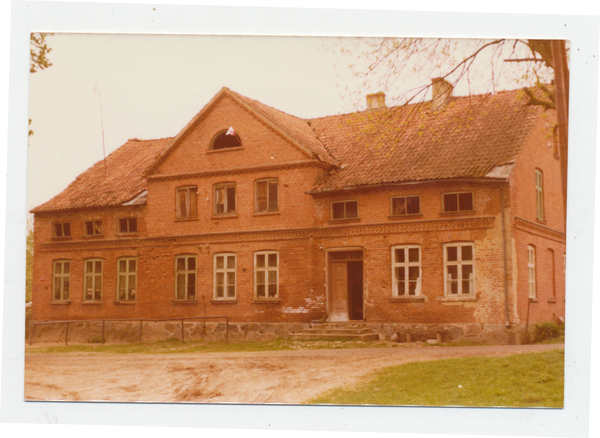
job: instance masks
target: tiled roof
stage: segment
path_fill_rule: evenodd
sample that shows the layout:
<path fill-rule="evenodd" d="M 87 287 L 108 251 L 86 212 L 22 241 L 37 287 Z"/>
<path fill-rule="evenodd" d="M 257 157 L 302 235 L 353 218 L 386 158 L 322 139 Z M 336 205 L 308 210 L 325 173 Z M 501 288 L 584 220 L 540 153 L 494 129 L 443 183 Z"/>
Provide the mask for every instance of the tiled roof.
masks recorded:
<path fill-rule="evenodd" d="M 282 130 L 289 136 L 309 150 L 321 160 L 330 164 L 337 165 L 337 161 L 331 155 L 312 128 L 309 123 L 305 120 L 288 114 L 257 101 L 241 95 L 231 90 L 226 89 L 253 108 L 255 110 Z"/>
<path fill-rule="evenodd" d="M 147 181 L 142 175 L 144 171 L 154 160 L 158 153 L 170 143 L 173 138 L 165 138 L 154 140 L 142 140 L 132 139 L 106 157 L 106 174 L 105 171 L 104 160 L 99 161 L 79 176 L 63 191 L 49 201 L 33 209 L 32 213 L 79 208 L 106 206 L 117 206 L 131 200 L 146 189 Z"/>
<path fill-rule="evenodd" d="M 439 112 L 431 112 L 431 102 L 419 104 L 313 119 L 311 125 L 323 143 L 341 164 L 341 170 L 332 172 L 317 184 L 314 191 L 396 182 L 485 177 L 493 168 L 509 164 L 515 160 L 535 122 L 544 110 L 538 106 L 527 106 L 520 91 L 505 91 L 497 94 L 455 98 Z"/>

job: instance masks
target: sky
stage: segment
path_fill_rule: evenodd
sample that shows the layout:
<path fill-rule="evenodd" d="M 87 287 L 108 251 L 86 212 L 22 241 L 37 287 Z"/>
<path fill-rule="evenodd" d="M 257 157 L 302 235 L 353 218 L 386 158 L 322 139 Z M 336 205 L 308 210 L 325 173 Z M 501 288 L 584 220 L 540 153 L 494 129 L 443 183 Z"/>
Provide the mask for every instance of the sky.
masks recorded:
<path fill-rule="evenodd" d="M 202 108 L 224 86 L 290 114 L 305 118 L 319 117 L 364 109 L 365 94 L 383 91 L 380 81 L 357 78 L 353 72 L 364 71 L 366 64 L 355 56 L 368 47 L 354 38 L 310 37 L 212 36 L 177 35 L 95 34 L 55 34 L 47 37 L 47 44 L 52 50 L 48 56 L 53 65 L 30 75 L 30 116 L 34 133 L 29 140 L 28 193 L 28 210 L 47 201 L 59 193 L 81 173 L 98 161 L 132 138 L 149 139 L 175 136 Z M 429 83 L 439 72 L 434 69 L 407 74 L 389 92 L 395 93 Z M 459 56 L 469 51 L 472 41 L 459 42 L 456 51 Z M 455 90 L 456 95 L 468 93 L 465 80 Z M 340 47 L 352 48 L 350 54 L 341 55 Z M 481 63 L 485 66 L 489 59 L 482 57 Z M 377 43 L 378 38 L 364 41 Z"/>

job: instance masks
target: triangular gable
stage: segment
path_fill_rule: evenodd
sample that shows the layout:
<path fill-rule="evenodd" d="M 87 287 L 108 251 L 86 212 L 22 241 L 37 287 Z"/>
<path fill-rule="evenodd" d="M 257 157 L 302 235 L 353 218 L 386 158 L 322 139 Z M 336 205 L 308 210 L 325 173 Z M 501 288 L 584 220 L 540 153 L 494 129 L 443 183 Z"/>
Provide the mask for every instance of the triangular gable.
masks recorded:
<path fill-rule="evenodd" d="M 172 142 L 159 153 L 154 163 L 145 170 L 144 177 L 151 175 L 166 158 L 180 143 L 185 136 L 217 103 L 225 95 L 229 97 L 244 109 L 250 113 L 257 119 L 274 131 L 308 158 L 312 159 L 316 158 L 335 166 L 337 163 L 335 159 L 328 154 L 319 153 L 311 150 L 283 129 L 263 112 L 258 110 L 239 95 L 224 86 L 179 133 L 173 138 Z"/>

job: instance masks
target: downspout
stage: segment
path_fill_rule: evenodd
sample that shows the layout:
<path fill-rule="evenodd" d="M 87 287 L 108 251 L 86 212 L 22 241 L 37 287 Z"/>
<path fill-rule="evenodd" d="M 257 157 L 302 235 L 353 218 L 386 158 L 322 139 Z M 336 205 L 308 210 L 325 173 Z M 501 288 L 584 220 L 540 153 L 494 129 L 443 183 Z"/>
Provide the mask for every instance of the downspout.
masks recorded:
<path fill-rule="evenodd" d="M 510 326 L 509 319 L 508 294 L 508 279 L 507 256 L 506 229 L 505 216 L 504 188 L 501 184 L 500 189 L 501 205 L 502 227 L 502 236 L 503 258 L 504 284 L 505 308 L 505 326 L 508 327 Z"/>

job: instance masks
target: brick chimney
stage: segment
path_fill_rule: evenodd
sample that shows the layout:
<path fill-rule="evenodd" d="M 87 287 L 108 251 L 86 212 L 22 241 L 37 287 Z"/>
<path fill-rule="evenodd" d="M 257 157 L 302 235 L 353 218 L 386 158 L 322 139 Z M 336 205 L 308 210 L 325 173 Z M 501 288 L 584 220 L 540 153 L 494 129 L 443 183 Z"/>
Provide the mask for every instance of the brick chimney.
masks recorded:
<path fill-rule="evenodd" d="M 452 97 L 453 90 L 453 86 L 448 82 L 442 78 L 432 78 L 432 105 L 433 111 L 438 111 L 442 109 L 445 105 L 449 103 Z"/>
<path fill-rule="evenodd" d="M 386 108 L 385 95 L 385 93 L 381 92 L 377 92 L 379 93 L 370 94 L 366 96 L 367 108 L 367 110 L 373 110 L 377 109 Z"/>

